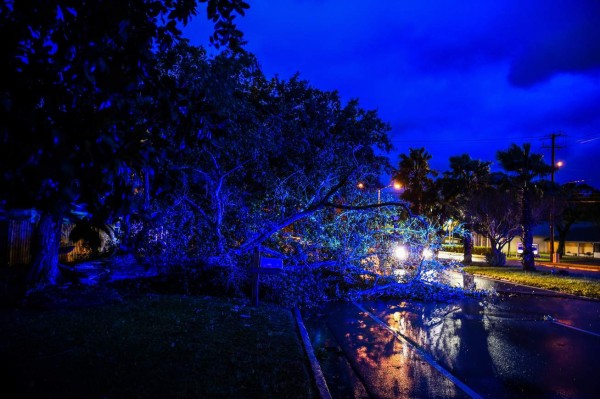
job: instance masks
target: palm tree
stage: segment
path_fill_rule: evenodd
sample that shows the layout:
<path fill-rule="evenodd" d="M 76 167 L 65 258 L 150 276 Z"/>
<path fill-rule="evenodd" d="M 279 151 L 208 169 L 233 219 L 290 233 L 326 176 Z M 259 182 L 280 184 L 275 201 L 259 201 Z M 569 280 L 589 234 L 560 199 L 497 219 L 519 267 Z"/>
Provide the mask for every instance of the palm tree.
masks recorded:
<path fill-rule="evenodd" d="M 399 168 L 393 174 L 393 180 L 401 183 L 405 189 L 402 195 L 403 199 L 411 203 L 411 211 L 416 214 L 425 214 L 429 216 L 427 211 L 429 206 L 437 202 L 431 200 L 431 192 L 434 186 L 433 178 L 437 175 L 436 171 L 430 169 L 429 162 L 432 156 L 422 148 L 417 149 L 409 148 L 409 155 L 404 154 L 400 154 Z"/>
<path fill-rule="evenodd" d="M 466 266 L 472 263 L 473 242 L 472 238 L 473 222 L 473 216 L 468 210 L 468 205 L 471 199 L 478 192 L 488 185 L 490 176 L 490 166 L 491 162 L 485 162 L 478 160 L 474 160 L 467 154 L 461 154 L 463 155 L 450 157 L 450 170 L 444 173 L 442 181 L 442 190 L 445 202 L 449 204 L 453 214 L 453 217 L 463 221 L 463 245 L 464 253 L 463 262 Z"/>
<path fill-rule="evenodd" d="M 518 190 L 521 209 L 521 220 L 522 238 L 524 247 L 523 254 L 523 270 L 535 270 L 534 254 L 532 246 L 533 240 L 533 236 L 532 232 L 533 222 L 532 201 L 536 193 L 539 193 L 539 178 L 550 174 L 552 170 L 552 166 L 545 163 L 541 154 L 532 153 L 530 144 L 526 143 L 521 147 L 513 143 L 507 151 L 497 151 L 497 159 L 500 163 L 501 167 L 508 173 L 512 183 Z"/>

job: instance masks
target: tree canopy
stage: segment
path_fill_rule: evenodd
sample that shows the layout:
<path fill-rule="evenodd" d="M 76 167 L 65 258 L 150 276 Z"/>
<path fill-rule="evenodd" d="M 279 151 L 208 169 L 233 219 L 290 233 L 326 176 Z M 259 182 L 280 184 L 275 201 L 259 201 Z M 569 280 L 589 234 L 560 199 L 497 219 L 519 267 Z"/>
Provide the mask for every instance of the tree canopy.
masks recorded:
<path fill-rule="evenodd" d="M 539 184 L 541 177 L 547 176 L 551 172 L 553 167 L 545 163 L 542 154 L 532 153 L 530 143 L 526 143 L 521 147 L 513 143 L 506 151 L 497 151 L 497 158 L 504 170 L 508 173 L 511 184 L 518 190 L 521 210 L 521 234 L 524 246 L 523 257 L 523 268 L 526 270 L 534 270 L 535 266 L 533 249 L 532 245 L 533 241 L 533 237 L 532 230 L 534 222 L 532 205 L 536 198 L 542 196 L 542 192 Z"/>
<path fill-rule="evenodd" d="M 0 129 L 2 133 L 2 168 L 7 186 L 2 199 L 6 207 L 34 207 L 42 211 L 64 214 L 76 203 L 86 204 L 95 214 L 125 206 L 132 167 L 138 167 L 146 162 L 150 149 L 145 143 L 156 122 L 153 103 L 162 88 L 157 84 L 154 53 L 158 49 L 167 49 L 182 38 L 177 24 L 184 24 L 197 13 L 196 1 L 135 1 L 123 6 L 122 2 L 111 0 L 85 2 L 75 1 L 56 3 L 32 0 L 31 1 L 5 2 L 0 6 L 0 32 L 3 38 L 0 48 L 0 59 L 5 68 L 1 86 Z M 242 13 L 247 5 L 240 1 L 208 0 L 208 15 L 216 24 L 214 39 L 223 44 L 240 37 L 232 22 L 235 12 Z"/>
<path fill-rule="evenodd" d="M 178 94 L 176 101 L 169 100 L 168 112 L 178 115 L 161 139 L 172 153 L 158 169 L 164 170 L 161 178 L 171 179 L 171 183 L 162 187 L 173 187 L 164 197 L 167 201 L 192 207 L 201 217 L 204 234 L 217 244 L 210 252 L 220 254 L 229 249 L 245 252 L 262 243 L 275 233 L 298 220 L 344 200 L 344 193 L 366 176 L 379 174 L 386 165 L 386 158 L 375 153 L 376 148 L 389 149 L 388 126 L 378 118 L 376 112 L 363 110 L 355 99 L 343 105 L 337 92 L 324 92 L 295 76 L 288 80 L 264 78 L 253 55 L 242 53 L 224 53 L 210 60 L 195 48 L 184 45 L 160 56 L 163 79 L 168 80 Z M 172 65 L 165 61 L 176 59 Z"/>
<path fill-rule="evenodd" d="M 473 248 L 472 237 L 473 225 L 475 213 L 469 205 L 473 199 L 479 196 L 482 190 L 489 185 L 490 175 L 490 163 L 472 159 L 468 154 L 461 154 L 463 155 L 450 157 L 450 169 L 444 173 L 439 182 L 443 199 L 448 209 L 448 214 L 452 219 L 463 221 L 463 240 L 464 254 L 463 263 L 469 265 L 472 261 L 472 252 Z"/>
<path fill-rule="evenodd" d="M 430 169 L 429 162 L 432 156 L 423 148 L 410 148 L 408 155 L 403 153 L 399 156 L 400 160 L 397 168 L 393 174 L 393 180 L 401 183 L 404 189 L 401 197 L 410 203 L 412 211 L 416 214 L 424 214 L 430 216 L 434 215 L 433 209 L 438 200 L 433 178 L 437 176 L 437 171 Z"/>
<path fill-rule="evenodd" d="M 0 160 L 5 186 L 0 199 L 5 209 L 36 208 L 47 222 L 39 224 L 55 230 L 61 218 L 78 205 L 84 207 L 97 219 L 105 219 L 113 213 L 129 212 L 135 183 L 132 179 L 134 171 L 143 169 L 154 149 L 148 145 L 149 136 L 161 122 L 156 120 L 154 98 L 161 97 L 163 88 L 158 84 L 155 54 L 157 50 L 164 51 L 182 39 L 178 24 L 186 24 L 197 12 L 197 2 L 184 0 L 132 1 L 125 6 L 118 0 L 68 1 L 59 4 L 39 0 L 5 1 L 0 6 L 0 61 L 4 67 L 3 78 L 0 84 L 0 132 L 2 142 Z M 234 15 L 243 13 L 248 6 L 240 0 L 200 0 L 207 5 L 207 15 L 215 25 L 213 40 L 218 44 L 237 44 L 242 36 L 233 23 Z M 46 240 L 54 235 L 46 231 L 44 245 L 39 246 L 34 268 L 56 269 L 56 251 L 47 251 L 56 245 L 56 239 Z M 55 275 L 53 271 L 35 275 Z"/>

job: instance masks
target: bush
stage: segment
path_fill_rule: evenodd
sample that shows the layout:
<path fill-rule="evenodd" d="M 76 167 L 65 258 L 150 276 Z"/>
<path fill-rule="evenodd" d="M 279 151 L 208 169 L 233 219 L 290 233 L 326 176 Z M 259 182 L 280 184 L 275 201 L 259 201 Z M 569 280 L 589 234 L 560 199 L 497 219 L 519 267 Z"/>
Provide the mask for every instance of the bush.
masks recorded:
<path fill-rule="evenodd" d="M 473 248 L 473 254 L 477 255 L 488 256 L 488 254 L 492 253 L 493 252 L 491 248 L 487 247 L 478 246 Z"/>
<path fill-rule="evenodd" d="M 486 263 L 491 266 L 504 266 L 506 263 L 506 254 L 505 254 L 501 252 L 491 251 L 487 251 L 489 252 L 485 255 Z"/>
<path fill-rule="evenodd" d="M 463 253 L 463 246 L 461 245 L 447 244 L 443 244 L 442 247 L 442 251 L 456 253 Z"/>
<path fill-rule="evenodd" d="M 462 245 L 442 245 L 442 250 L 446 252 L 459 253 L 463 253 L 464 249 Z M 473 249 L 473 254 L 475 255 L 479 255 L 486 256 L 492 251 L 491 248 L 482 246 L 474 246 Z"/>

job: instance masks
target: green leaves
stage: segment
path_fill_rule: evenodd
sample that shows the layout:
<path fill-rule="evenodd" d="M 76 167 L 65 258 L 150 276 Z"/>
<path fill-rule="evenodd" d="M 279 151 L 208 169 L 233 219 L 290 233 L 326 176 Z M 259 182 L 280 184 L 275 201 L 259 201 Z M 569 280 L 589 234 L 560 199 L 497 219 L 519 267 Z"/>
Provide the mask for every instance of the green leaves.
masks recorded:
<path fill-rule="evenodd" d="M 238 49 L 244 43 L 242 39 L 243 35 L 236 27 L 234 21 L 236 13 L 242 16 L 245 16 L 245 10 L 249 8 L 248 4 L 240 0 L 208 0 L 207 9 L 207 16 L 214 24 L 214 32 L 209 38 L 211 44 L 218 48 L 224 45 L 228 45 L 231 49 Z"/>
<path fill-rule="evenodd" d="M 513 143 L 507 151 L 497 151 L 497 158 L 503 168 L 508 172 L 513 175 L 516 181 L 523 185 L 530 183 L 536 178 L 546 176 L 551 173 L 552 167 L 544 162 L 542 154 L 531 153 L 531 144 L 526 143 L 521 147 Z"/>
<path fill-rule="evenodd" d="M 181 0 L 131 1 L 125 4 L 117 0 L 104 0 L 89 2 L 69 0 L 59 4 L 38 0 L 24 0 L 1 5 L 0 33 L 4 39 L 0 49 L 0 62 L 4 67 L 5 78 L 0 85 L 0 131 L 3 137 L 0 153 L 2 170 L 13 170 L 4 176 L 10 189 L 2 194 L 1 200 L 9 207 L 35 206 L 56 209 L 68 208 L 73 200 L 103 206 L 109 205 L 107 194 L 116 198 L 130 197 L 133 188 L 127 186 L 115 165 L 128 164 L 134 171 L 145 167 L 157 148 L 148 144 L 148 132 L 159 133 L 171 118 L 156 109 L 155 99 L 166 99 L 177 94 L 159 81 L 154 51 L 158 48 L 165 52 L 181 39 L 178 23 L 187 23 L 197 12 L 197 0 Z M 226 37 L 241 37 L 232 21 L 237 12 L 247 9 L 247 4 L 240 1 L 208 0 L 211 17 L 223 22 L 215 33 L 222 44 Z M 58 190 L 47 190 L 47 181 L 54 181 Z"/>

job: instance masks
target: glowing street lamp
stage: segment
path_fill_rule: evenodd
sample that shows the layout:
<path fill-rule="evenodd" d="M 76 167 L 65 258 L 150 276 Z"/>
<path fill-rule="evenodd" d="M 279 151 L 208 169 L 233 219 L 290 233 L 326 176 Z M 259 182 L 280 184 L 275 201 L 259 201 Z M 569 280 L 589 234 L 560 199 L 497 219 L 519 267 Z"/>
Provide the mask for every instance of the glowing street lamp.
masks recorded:
<path fill-rule="evenodd" d="M 394 248 L 393 253 L 396 258 L 400 260 L 406 260 L 408 257 L 408 253 L 407 248 L 401 245 L 399 245 Z"/>
<path fill-rule="evenodd" d="M 401 183 L 394 181 L 392 183 L 384 187 L 380 188 L 377 189 L 377 193 L 378 203 L 379 205 L 381 202 L 381 191 L 383 190 L 391 187 L 395 190 L 401 190 L 403 187 Z M 366 184 L 362 182 L 358 182 L 356 186 L 359 190 L 362 190 L 366 188 Z"/>
<path fill-rule="evenodd" d="M 402 185 L 398 182 L 393 181 L 392 183 L 384 187 L 378 189 L 378 204 L 382 203 L 381 202 L 381 191 L 387 188 L 393 187 L 396 190 L 400 190 L 402 187 Z"/>
<path fill-rule="evenodd" d="M 432 250 L 429 248 L 424 248 L 422 252 L 422 255 L 424 259 L 428 260 L 432 259 L 434 254 Z"/>

